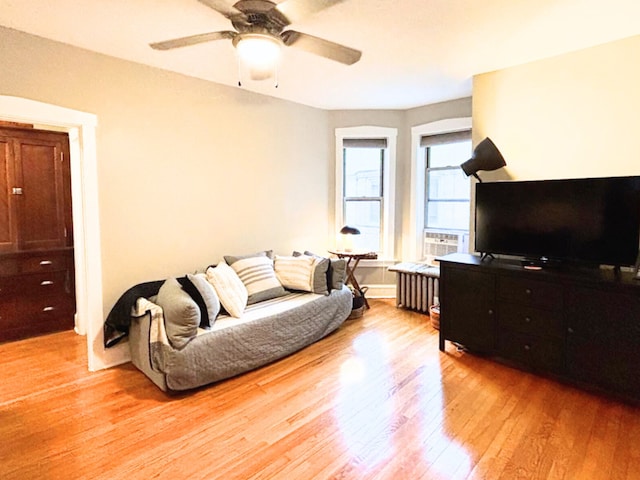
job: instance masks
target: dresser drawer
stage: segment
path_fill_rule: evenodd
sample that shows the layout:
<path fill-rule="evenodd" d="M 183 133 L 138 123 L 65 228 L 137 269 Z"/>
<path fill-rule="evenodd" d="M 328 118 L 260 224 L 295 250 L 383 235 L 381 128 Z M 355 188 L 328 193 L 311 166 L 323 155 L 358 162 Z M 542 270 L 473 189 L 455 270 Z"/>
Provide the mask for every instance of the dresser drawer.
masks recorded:
<path fill-rule="evenodd" d="M 17 290 L 16 285 L 16 281 L 15 277 L 0 277 L 0 303 L 6 298 L 12 294 Z"/>
<path fill-rule="evenodd" d="M 16 274 L 19 270 L 19 261 L 15 258 L 4 258 L 0 260 L 0 276 L 7 276 Z"/>
<path fill-rule="evenodd" d="M 50 254 L 41 254 L 35 255 L 19 260 L 19 267 L 20 273 L 35 273 L 66 270 L 69 266 L 69 255 L 62 253 L 52 253 Z"/>
<path fill-rule="evenodd" d="M 58 295 L 70 293 L 70 287 L 67 283 L 67 276 L 65 271 L 55 271 L 57 272 L 42 273 L 26 275 L 15 277 L 16 284 L 16 288 L 26 296 L 34 295 L 37 296 Z"/>
<path fill-rule="evenodd" d="M 543 337 L 548 336 L 562 338 L 564 333 L 563 318 L 561 311 L 543 309 L 506 302 L 502 302 L 499 306 L 498 318 L 498 322 L 501 327 L 527 334 L 531 334 Z"/>
<path fill-rule="evenodd" d="M 73 297 L 69 295 L 46 295 L 31 294 L 21 296 L 16 302 L 17 315 L 21 316 L 38 314 L 42 312 L 58 312 L 62 311 L 66 312 L 75 310 L 75 306 Z"/>
<path fill-rule="evenodd" d="M 7 328 L 13 327 L 16 322 L 17 315 L 16 314 L 16 302 L 12 299 L 2 299 L 0 302 L 0 332 L 4 331 Z"/>
<path fill-rule="evenodd" d="M 500 355 L 507 359 L 509 359 L 528 367 L 553 372 L 561 372 L 563 364 L 563 343 L 560 339 L 539 337 L 511 331 L 500 331 L 498 338 L 498 350 Z"/>
<path fill-rule="evenodd" d="M 523 277 L 509 276 L 500 276 L 498 279 L 498 297 L 502 300 L 508 300 L 514 303 L 534 306 L 551 309 L 561 309 L 563 304 L 562 286 L 544 281 L 535 280 Z"/>

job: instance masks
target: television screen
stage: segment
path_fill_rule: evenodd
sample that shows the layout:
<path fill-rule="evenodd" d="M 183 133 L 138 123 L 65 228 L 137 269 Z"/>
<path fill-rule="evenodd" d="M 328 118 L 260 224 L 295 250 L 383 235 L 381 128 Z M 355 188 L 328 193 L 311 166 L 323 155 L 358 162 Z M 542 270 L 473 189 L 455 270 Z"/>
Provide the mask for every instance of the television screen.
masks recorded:
<path fill-rule="evenodd" d="M 477 252 L 521 256 L 536 259 L 544 257 L 549 259 L 620 266 L 634 265 L 638 254 L 640 235 L 640 176 L 622 177 L 480 183 L 476 184 L 475 231 L 475 247 Z"/>

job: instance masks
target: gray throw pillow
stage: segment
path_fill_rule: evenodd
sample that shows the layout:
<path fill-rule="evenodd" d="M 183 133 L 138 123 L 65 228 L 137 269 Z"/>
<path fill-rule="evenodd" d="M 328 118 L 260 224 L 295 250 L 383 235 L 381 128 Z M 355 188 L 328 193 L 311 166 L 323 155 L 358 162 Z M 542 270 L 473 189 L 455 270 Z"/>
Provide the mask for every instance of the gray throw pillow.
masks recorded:
<path fill-rule="evenodd" d="M 165 328 L 169 341 L 174 348 L 182 349 L 196 336 L 198 327 L 200 323 L 200 309 L 188 293 L 183 290 L 179 282 L 174 278 L 170 278 L 165 281 L 161 287 L 156 298 L 156 302 L 163 310 L 165 324 Z"/>
<path fill-rule="evenodd" d="M 331 264 L 329 269 L 331 280 L 331 289 L 341 290 L 345 284 L 346 278 L 346 259 L 331 259 Z"/>
<path fill-rule="evenodd" d="M 201 328 L 210 328 L 214 323 L 219 313 L 221 308 L 219 299 L 212 285 L 208 281 L 205 274 L 201 273 L 196 275 L 190 274 L 185 275 L 187 278 L 197 290 L 204 303 L 208 318 L 208 324 L 204 326 L 201 318 Z M 202 307 L 198 305 L 201 309 L 201 315 L 204 316 L 202 313 Z"/>

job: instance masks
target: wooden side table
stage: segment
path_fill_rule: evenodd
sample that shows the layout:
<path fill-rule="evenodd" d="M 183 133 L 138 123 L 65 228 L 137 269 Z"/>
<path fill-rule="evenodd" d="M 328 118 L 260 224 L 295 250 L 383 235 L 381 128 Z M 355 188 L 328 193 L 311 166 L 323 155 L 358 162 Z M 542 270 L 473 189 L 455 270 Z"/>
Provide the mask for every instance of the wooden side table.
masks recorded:
<path fill-rule="evenodd" d="M 361 288 L 355 276 L 355 270 L 362 259 L 373 260 L 377 259 L 377 253 L 373 252 L 361 252 L 333 251 L 329 250 L 329 253 L 335 255 L 339 258 L 346 259 L 346 283 L 352 285 L 354 289 L 360 291 Z M 365 308 L 369 309 L 370 308 L 366 297 L 364 297 Z M 350 264 L 353 260 L 353 265 Z"/>

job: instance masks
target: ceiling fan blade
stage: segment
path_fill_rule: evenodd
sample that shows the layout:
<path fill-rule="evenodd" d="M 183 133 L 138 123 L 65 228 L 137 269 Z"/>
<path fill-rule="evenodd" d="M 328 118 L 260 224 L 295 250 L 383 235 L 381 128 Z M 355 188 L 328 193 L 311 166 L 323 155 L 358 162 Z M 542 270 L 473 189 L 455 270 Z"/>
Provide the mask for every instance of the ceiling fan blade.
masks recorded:
<path fill-rule="evenodd" d="M 231 31 L 220 31 L 216 32 L 211 32 L 173 39 L 149 44 L 151 48 L 158 50 L 166 50 L 188 46 L 211 41 L 223 39 L 233 39 L 237 34 L 237 32 Z"/>
<path fill-rule="evenodd" d="M 344 64 L 349 65 L 353 64 L 360 60 L 362 52 L 324 39 L 292 30 L 282 32 L 281 37 L 285 45 L 289 46 L 293 46 L 314 54 L 325 57 Z"/>
<path fill-rule="evenodd" d="M 201 3 L 218 12 L 227 18 L 231 18 L 240 14 L 240 11 L 233 7 L 223 0 L 197 0 Z"/>
<path fill-rule="evenodd" d="M 343 2 L 345 0 L 286 0 L 283 2 L 278 4 L 276 8 L 281 13 L 292 23 L 299 21 L 304 18 L 339 3 Z"/>

